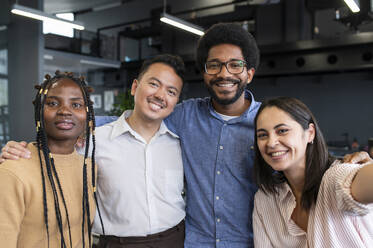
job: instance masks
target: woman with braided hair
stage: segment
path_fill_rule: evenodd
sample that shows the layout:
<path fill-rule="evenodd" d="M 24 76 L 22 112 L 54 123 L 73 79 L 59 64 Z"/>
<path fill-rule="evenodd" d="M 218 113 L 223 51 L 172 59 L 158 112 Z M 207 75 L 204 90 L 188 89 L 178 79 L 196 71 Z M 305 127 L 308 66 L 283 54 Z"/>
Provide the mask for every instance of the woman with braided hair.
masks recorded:
<path fill-rule="evenodd" d="M 94 141 L 94 117 L 92 105 L 89 99 L 90 90 L 83 78 L 75 78 L 72 73 L 61 73 L 57 71 L 54 77 L 47 75 L 42 85 L 36 87 L 38 91 L 34 101 L 36 136 L 36 142 L 28 144 L 27 148 L 31 151 L 32 158 L 4 162 L 0 168 L 0 247 L 36 247 L 40 248 L 47 247 L 53 248 L 58 247 L 91 247 L 91 225 L 95 211 L 95 205 L 93 199 L 95 186 Z M 78 137 L 84 133 L 87 142 L 84 157 L 76 153 L 74 146 Z M 89 149 L 89 140 L 93 141 L 93 149 Z M 92 150 L 92 159 L 88 159 L 89 150 Z"/>

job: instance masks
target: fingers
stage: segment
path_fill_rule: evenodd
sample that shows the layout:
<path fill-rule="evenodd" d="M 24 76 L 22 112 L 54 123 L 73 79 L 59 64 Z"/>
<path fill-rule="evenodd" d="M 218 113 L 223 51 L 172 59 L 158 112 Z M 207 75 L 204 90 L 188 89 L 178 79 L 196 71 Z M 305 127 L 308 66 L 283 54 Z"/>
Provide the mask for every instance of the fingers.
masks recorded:
<path fill-rule="evenodd" d="M 76 146 L 78 148 L 83 148 L 85 145 L 85 138 L 80 137 L 77 139 Z"/>
<path fill-rule="evenodd" d="M 31 157 L 31 153 L 30 152 L 26 147 L 27 147 L 27 143 L 24 141 L 20 142 L 10 141 L 0 150 L 2 151 L 1 155 L 1 159 L 0 162 L 4 162 L 2 161 L 8 159 L 16 160 L 20 158 L 29 158 Z"/>
<path fill-rule="evenodd" d="M 357 163 L 361 164 L 369 162 L 373 162 L 373 160 L 372 160 L 367 152 L 357 152 L 350 154 L 346 154 L 343 159 L 343 162 L 346 163 L 352 163 L 357 164 Z"/>

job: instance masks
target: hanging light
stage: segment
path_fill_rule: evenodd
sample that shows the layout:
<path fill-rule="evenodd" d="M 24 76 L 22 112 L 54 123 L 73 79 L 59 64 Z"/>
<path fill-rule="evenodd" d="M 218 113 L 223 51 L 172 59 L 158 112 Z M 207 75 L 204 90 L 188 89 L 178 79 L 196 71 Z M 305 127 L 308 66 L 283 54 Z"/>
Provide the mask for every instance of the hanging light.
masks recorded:
<path fill-rule="evenodd" d="M 56 23 L 69 26 L 74 29 L 83 30 L 84 28 L 83 24 L 79 22 L 75 21 L 70 21 L 63 19 L 57 17 L 53 15 L 45 13 L 45 12 L 31 8 L 23 6 L 18 4 L 15 4 L 12 6 L 11 13 L 35 19 L 42 21 L 47 21 L 52 23 Z"/>
<path fill-rule="evenodd" d="M 359 4 L 360 6 L 360 4 L 359 0 L 344 0 L 344 1 L 346 4 L 350 9 L 353 13 L 356 13 L 360 11 Z"/>
<path fill-rule="evenodd" d="M 184 20 L 168 14 L 164 12 L 164 13 L 161 14 L 161 16 L 160 20 L 163 22 L 176 27 L 182 29 L 200 36 L 204 35 L 204 33 L 203 28 L 193 24 Z"/>

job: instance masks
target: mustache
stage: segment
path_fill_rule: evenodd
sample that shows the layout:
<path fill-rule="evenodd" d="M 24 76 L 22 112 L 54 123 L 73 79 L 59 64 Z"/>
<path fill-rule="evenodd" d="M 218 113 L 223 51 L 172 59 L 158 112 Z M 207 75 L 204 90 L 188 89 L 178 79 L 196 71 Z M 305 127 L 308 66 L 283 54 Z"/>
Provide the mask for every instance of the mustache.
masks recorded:
<path fill-rule="evenodd" d="M 223 81 L 227 82 L 227 81 L 231 82 L 235 84 L 238 84 L 242 81 L 238 79 L 228 78 L 224 78 L 220 77 L 215 79 L 214 79 L 210 81 L 210 85 L 218 84 L 219 83 Z"/>
<path fill-rule="evenodd" d="M 165 108 L 166 106 L 165 102 L 162 100 L 155 97 L 148 97 L 148 99 L 146 99 L 150 102 L 153 102 L 160 105 L 162 108 Z"/>

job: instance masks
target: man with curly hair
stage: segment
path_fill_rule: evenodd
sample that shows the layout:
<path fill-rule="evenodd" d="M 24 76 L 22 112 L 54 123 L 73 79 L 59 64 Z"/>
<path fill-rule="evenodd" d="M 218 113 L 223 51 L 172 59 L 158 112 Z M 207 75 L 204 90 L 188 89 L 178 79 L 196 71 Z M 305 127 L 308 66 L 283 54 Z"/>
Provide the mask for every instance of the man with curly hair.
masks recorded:
<path fill-rule="evenodd" d="M 208 248 L 217 247 L 242 248 L 253 247 L 252 221 L 253 197 L 257 189 L 251 178 L 251 171 L 253 164 L 254 124 L 253 122 L 260 104 L 254 100 L 252 93 L 245 88 L 252 80 L 259 63 L 259 51 L 255 40 L 251 34 L 237 24 L 229 23 L 221 23 L 212 26 L 199 40 L 197 50 L 197 64 L 203 74 L 204 82 L 211 96 L 203 99 L 189 99 L 175 107 L 174 111 L 166 120 L 166 125 L 180 137 L 187 190 L 186 191 L 187 207 L 185 248 Z"/>

